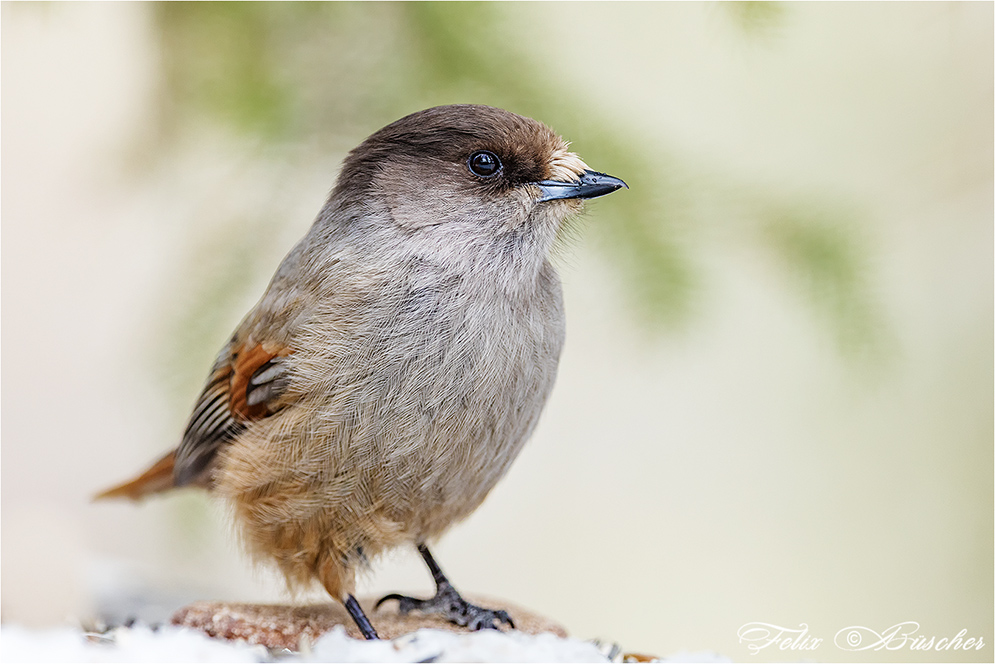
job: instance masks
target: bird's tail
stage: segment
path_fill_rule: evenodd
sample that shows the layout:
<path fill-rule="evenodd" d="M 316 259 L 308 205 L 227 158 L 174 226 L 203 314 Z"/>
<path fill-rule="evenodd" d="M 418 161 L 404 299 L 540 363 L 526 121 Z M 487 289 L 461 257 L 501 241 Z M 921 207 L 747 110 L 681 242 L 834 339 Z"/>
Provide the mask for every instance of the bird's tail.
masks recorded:
<path fill-rule="evenodd" d="M 101 492 L 94 496 L 94 500 L 99 500 L 115 498 L 126 498 L 132 500 L 138 500 L 152 494 L 159 493 L 174 488 L 175 484 L 173 472 L 176 450 L 170 452 L 156 462 L 147 470 L 136 478 L 124 483 Z"/>

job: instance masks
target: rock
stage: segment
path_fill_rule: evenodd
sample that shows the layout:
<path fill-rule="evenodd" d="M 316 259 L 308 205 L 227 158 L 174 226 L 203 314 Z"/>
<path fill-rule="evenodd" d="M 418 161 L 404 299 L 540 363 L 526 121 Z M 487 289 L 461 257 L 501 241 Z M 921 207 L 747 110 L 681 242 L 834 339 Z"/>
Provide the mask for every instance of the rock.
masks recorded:
<path fill-rule="evenodd" d="M 309 645 L 337 625 L 342 625 L 350 636 L 361 639 L 359 631 L 342 605 L 330 603 L 299 606 L 231 603 L 200 600 L 179 610 L 172 617 L 171 624 L 197 629 L 213 637 L 231 640 L 242 640 L 269 648 L 297 650 L 308 649 L 308 645 L 302 645 L 303 638 Z M 404 617 L 397 612 L 397 602 L 387 602 L 378 610 L 373 610 L 376 599 L 366 598 L 359 601 L 381 638 L 393 639 L 423 628 L 440 629 L 455 632 L 466 632 L 466 629 L 452 624 L 440 617 L 413 612 Z M 553 621 L 506 602 L 477 596 L 466 599 L 481 606 L 506 609 L 517 629 L 528 634 L 552 633 L 560 637 L 567 637 L 565 629 Z"/>

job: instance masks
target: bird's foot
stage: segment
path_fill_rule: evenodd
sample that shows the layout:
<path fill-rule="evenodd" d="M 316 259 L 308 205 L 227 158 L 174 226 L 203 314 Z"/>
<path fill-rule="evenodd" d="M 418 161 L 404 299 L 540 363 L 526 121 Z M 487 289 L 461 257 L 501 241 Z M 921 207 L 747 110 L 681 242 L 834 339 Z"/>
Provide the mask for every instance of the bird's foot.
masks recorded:
<path fill-rule="evenodd" d="M 436 595 L 429 599 L 419 599 L 394 593 L 382 597 L 374 607 L 378 608 L 386 601 L 397 600 L 399 604 L 399 613 L 404 616 L 414 609 L 426 614 L 439 614 L 454 624 L 467 627 L 471 630 L 488 629 L 499 629 L 499 625 L 503 623 L 514 629 L 514 623 L 506 611 L 487 609 L 467 602 L 450 583 L 439 584 Z"/>

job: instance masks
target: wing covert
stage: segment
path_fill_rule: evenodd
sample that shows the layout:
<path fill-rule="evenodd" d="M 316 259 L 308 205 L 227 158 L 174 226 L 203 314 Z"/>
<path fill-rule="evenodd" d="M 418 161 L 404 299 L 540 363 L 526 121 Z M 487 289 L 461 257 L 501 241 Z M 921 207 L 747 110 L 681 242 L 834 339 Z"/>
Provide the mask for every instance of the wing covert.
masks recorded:
<path fill-rule="evenodd" d="M 235 439 L 246 427 L 248 422 L 265 418 L 281 409 L 285 405 L 280 400 L 288 382 L 285 358 L 291 352 L 289 348 L 272 343 L 238 345 L 233 351 L 230 344 L 221 352 L 216 360 L 207 383 L 193 410 L 176 455 L 174 478 L 177 486 L 192 484 L 209 485 L 211 467 L 221 445 Z"/>

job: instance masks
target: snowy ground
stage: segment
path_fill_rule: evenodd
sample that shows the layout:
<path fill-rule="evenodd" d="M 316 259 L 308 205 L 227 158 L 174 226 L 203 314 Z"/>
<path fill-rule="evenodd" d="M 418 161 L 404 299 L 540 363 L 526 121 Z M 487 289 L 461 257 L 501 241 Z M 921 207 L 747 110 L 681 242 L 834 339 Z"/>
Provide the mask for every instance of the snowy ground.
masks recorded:
<path fill-rule="evenodd" d="M 327 633 L 309 648 L 309 652 L 271 651 L 262 646 L 214 639 L 194 630 L 170 626 L 153 629 L 146 626 L 120 627 L 102 634 L 87 634 L 77 629 L 28 630 L 17 626 L 0 626 L 0 661 L 9 662 L 594 662 L 621 661 L 621 654 L 611 647 L 548 634 L 534 636 L 518 632 L 502 633 L 489 630 L 467 634 L 425 629 L 391 641 L 361 641 L 348 637 L 340 626 Z M 711 653 L 685 653 L 663 660 L 687 662 L 726 662 L 731 661 Z"/>

